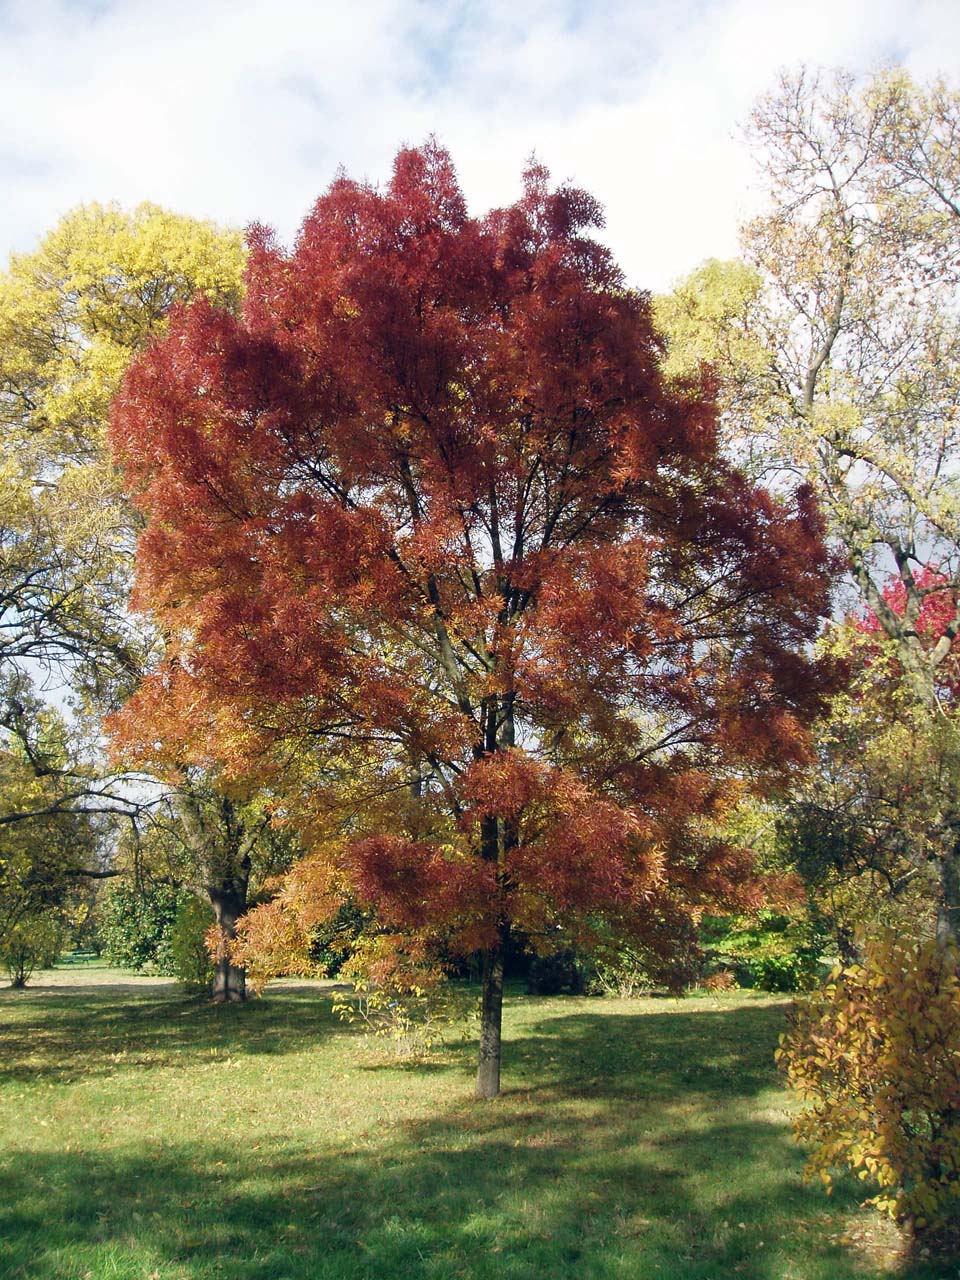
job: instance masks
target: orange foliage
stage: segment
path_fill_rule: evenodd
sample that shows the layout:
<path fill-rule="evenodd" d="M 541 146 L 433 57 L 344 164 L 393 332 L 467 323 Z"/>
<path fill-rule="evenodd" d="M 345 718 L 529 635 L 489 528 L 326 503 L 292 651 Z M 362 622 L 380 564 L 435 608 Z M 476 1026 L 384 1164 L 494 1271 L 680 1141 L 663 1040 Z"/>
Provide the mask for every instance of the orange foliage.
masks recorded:
<path fill-rule="evenodd" d="M 828 605 L 828 558 L 809 491 L 778 499 L 741 477 L 720 455 L 709 388 L 666 386 L 646 296 L 627 289 L 608 251 L 589 236 L 601 210 L 585 192 L 550 188 L 546 171 L 531 167 L 518 202 L 478 220 L 469 217 L 448 156 L 434 144 L 400 153 L 386 191 L 340 177 L 317 203 L 289 254 L 260 229 L 252 235 L 243 317 L 236 318 L 201 301 L 173 316 L 169 334 L 133 364 L 114 408 L 111 441 L 147 523 L 138 554 L 137 606 L 153 613 L 167 641 L 166 658 L 114 725 L 116 737 L 146 755 L 220 764 L 273 787 L 316 851 L 274 905 L 243 926 L 244 958 L 296 949 L 309 934 L 312 894 L 322 915 L 338 892 L 372 905 L 389 928 L 434 933 L 453 951 L 497 945 L 513 927 L 550 946 L 559 927 L 588 932 L 599 914 L 668 952 L 685 924 L 712 898 L 737 906 L 752 896 L 747 855 L 704 836 L 699 825 L 727 804 L 726 776 L 744 779 L 806 759 L 805 725 L 821 708 L 833 674 L 807 652 Z"/>

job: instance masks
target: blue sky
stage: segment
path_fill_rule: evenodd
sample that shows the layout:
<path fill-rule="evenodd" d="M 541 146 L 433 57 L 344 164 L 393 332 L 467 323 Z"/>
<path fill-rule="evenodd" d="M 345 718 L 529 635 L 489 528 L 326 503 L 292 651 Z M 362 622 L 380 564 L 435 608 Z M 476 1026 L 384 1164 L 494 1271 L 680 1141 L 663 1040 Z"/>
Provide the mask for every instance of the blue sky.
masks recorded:
<path fill-rule="evenodd" d="M 771 86 L 779 70 L 805 62 L 863 70 L 896 60 L 922 79 L 942 72 L 960 85 L 960 4 L 955 0 L 690 0 L 487 0 L 337 0 L 0 0 L 0 182 L 0 253 L 28 249 L 68 208 L 89 200 L 155 201 L 182 212 L 236 225 L 266 221 L 286 240 L 341 163 L 354 175 L 382 180 L 397 147 L 435 133 L 452 151 L 470 205 L 477 212 L 514 198 L 525 158 L 535 151 L 558 179 L 572 179 L 598 196 L 607 208 L 607 238 L 632 283 L 659 289 L 706 257 L 736 252 L 736 225 L 755 202 L 750 161 L 735 132 L 758 94 Z"/>

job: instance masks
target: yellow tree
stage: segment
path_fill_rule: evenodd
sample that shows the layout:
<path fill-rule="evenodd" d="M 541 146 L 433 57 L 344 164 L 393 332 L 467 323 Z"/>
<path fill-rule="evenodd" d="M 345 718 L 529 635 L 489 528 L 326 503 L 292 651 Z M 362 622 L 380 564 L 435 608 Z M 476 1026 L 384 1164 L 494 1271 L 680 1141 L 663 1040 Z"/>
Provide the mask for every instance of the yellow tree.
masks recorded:
<path fill-rule="evenodd" d="M 67 215 L 32 253 L 13 257 L 0 286 L 0 673 L 29 661 L 87 678 L 100 689 L 105 677 L 135 670 L 138 638 L 131 633 L 124 608 L 132 542 L 132 512 L 124 500 L 105 447 L 104 435 L 111 399 L 131 357 L 164 327 L 170 307 L 201 293 L 223 305 L 237 305 L 244 254 L 240 235 L 145 204 L 131 212 L 92 204 Z"/>
<path fill-rule="evenodd" d="M 15 256 L 0 281 L 0 687 L 8 736 L 22 747 L 31 734 L 16 712 L 25 676 L 42 675 L 79 693 L 93 717 L 139 679 L 151 641 L 141 622 L 134 625 L 126 609 L 137 523 L 105 448 L 105 432 L 112 397 L 133 355 L 165 330 L 170 309 L 200 295 L 229 310 L 238 307 L 246 252 L 241 233 L 144 204 L 132 211 L 92 204 L 66 215 L 31 254 Z M 197 838 L 199 875 L 215 903 L 222 899 L 231 918 L 245 903 L 251 836 L 232 805 L 207 778 L 183 787 L 173 778 L 186 830 Z M 81 794 L 85 786 L 103 803 L 103 786 L 81 768 L 56 792 L 53 775 L 47 774 L 42 795 L 53 812 L 92 802 Z M 242 993 L 242 976 L 225 970 L 220 976 L 224 997 Z"/>

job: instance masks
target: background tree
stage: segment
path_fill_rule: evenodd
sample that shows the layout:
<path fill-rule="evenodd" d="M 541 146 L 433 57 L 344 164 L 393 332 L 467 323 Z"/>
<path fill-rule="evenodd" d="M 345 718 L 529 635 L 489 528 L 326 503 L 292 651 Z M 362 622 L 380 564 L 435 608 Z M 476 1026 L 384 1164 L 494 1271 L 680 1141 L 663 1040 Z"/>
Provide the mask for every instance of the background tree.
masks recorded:
<path fill-rule="evenodd" d="M 295 856 L 296 845 L 291 833 L 273 829 L 271 812 L 261 799 L 245 802 L 230 798 L 197 771 L 183 771 L 174 781 L 164 778 L 165 794 L 155 796 L 117 842 L 111 862 L 114 873 L 123 879 L 104 894 L 99 907 L 99 933 L 109 959 L 122 966 L 138 969 L 149 966 L 160 972 L 174 972 L 173 934 L 179 911 L 186 902 L 191 920 L 200 919 L 192 904 L 201 896 L 209 903 L 209 920 L 226 940 L 232 939 L 239 919 L 267 880 L 285 871 Z M 222 947 L 211 972 L 210 993 L 216 1001 L 238 1001 L 246 998 L 245 970 L 231 961 L 228 950 Z"/>
<path fill-rule="evenodd" d="M 262 800 L 240 801 L 195 770 L 182 773 L 171 803 L 176 833 L 186 851 L 190 873 L 187 881 L 207 897 L 221 941 L 213 965 L 212 996 L 217 1001 L 240 1001 L 246 997 L 245 971 L 231 956 L 229 945 L 235 936 L 238 922 L 247 911 L 249 893 L 263 884 L 265 878 L 284 870 L 294 855 L 295 841 L 271 828 L 272 812 Z"/>
<path fill-rule="evenodd" d="M 0 750 L 0 811 L 20 813 L 22 821 L 0 823 L 0 948 L 10 965 L 16 983 L 22 985 L 31 969 L 49 954 L 51 938 L 61 933 L 60 918 L 79 881 L 102 875 L 100 855 L 105 834 L 96 814 L 57 802 L 62 799 L 58 786 L 58 772 L 68 751 L 66 726 L 54 710 L 26 707 L 38 732 L 29 756 L 17 737 Z"/>
<path fill-rule="evenodd" d="M 930 716 L 905 681 L 896 643 L 887 636 L 876 616 L 869 612 L 835 625 L 825 640 L 855 671 L 848 690 L 834 701 L 831 717 L 817 731 L 817 770 L 793 798 L 782 816 L 781 835 L 808 887 L 841 941 L 841 954 L 854 955 L 854 934 L 865 926 L 932 929 L 937 916 L 939 844 L 960 790 L 957 713 L 958 655 L 954 649 L 936 669 L 937 715 Z M 916 621 L 917 636 L 925 647 L 939 642 L 954 608 L 948 594 L 930 591 Z M 906 601 L 901 579 L 895 574 L 882 589 L 885 603 L 897 616 L 903 613 Z M 926 570 L 917 576 L 921 590 L 934 586 L 940 575 Z"/>
<path fill-rule="evenodd" d="M 942 83 L 922 89 L 901 73 L 880 73 L 859 84 L 846 73 L 827 78 L 804 72 L 787 78 L 755 108 L 749 129 L 770 197 L 768 211 L 744 228 L 745 267 L 707 265 L 661 306 L 680 369 L 701 357 L 715 364 L 729 439 L 767 473 L 799 475 L 813 484 L 848 566 L 851 582 L 891 643 L 902 680 L 928 737 L 943 711 L 938 702 L 939 674 L 960 628 L 960 507 L 955 460 L 959 444 L 960 336 L 957 311 L 960 253 L 960 192 L 955 144 L 960 124 L 960 98 Z M 938 932 L 943 940 L 956 937 L 960 915 L 960 873 L 956 837 L 958 805 L 956 797 L 929 811 L 926 846 L 939 882 Z M 920 634 L 917 621 L 931 599 L 938 599 L 939 634 Z M 883 588 L 891 571 L 897 575 L 901 609 L 893 608 Z"/>
<path fill-rule="evenodd" d="M 665 949 L 704 900 L 742 894 L 745 860 L 701 828 L 729 799 L 723 779 L 804 757 L 803 723 L 820 707 L 824 672 L 802 654 L 827 606 L 827 572 L 818 519 L 805 491 L 778 502 L 721 461 L 710 402 L 691 384 L 678 396 L 664 387 L 646 298 L 627 291 L 610 255 L 585 233 L 601 219 L 597 203 L 579 190 L 550 191 L 544 170 L 528 170 L 521 201 L 478 222 L 468 217 L 448 156 L 435 145 L 399 154 L 386 192 L 340 178 L 318 202 L 289 256 L 254 234 L 242 320 L 199 301 L 173 320 L 170 336 L 134 363 L 115 405 L 111 437 L 149 524 L 139 543 L 138 600 L 169 638 L 165 661 L 124 713 L 141 737 L 173 735 L 186 758 L 224 760 L 236 774 L 266 772 L 317 829 L 327 808 L 340 808 L 339 843 L 316 840 L 312 864 L 315 917 L 344 886 L 398 933 L 440 933 L 448 953 L 483 953 L 479 1095 L 499 1090 L 503 955 L 512 930 L 549 950 L 560 927 L 586 934 L 598 916 Z M 345 814 L 342 785 L 346 764 L 355 769 Z M 308 796 L 297 796 L 296 781 L 311 773 Z M 385 806 L 404 821 L 383 825 Z"/>
<path fill-rule="evenodd" d="M 244 250 L 241 235 L 146 204 L 129 213 L 112 206 L 89 205 L 66 216 L 32 254 L 14 257 L 0 283 L 0 473 L 0 671 L 7 684 L 5 726 L 24 746 L 35 734 L 24 713 L 23 681 L 30 677 L 73 692 L 75 714 L 89 714 L 93 723 L 137 682 L 157 637 L 127 613 L 137 515 L 124 496 L 104 441 L 110 402 L 133 355 L 165 330 L 170 308 L 199 294 L 229 309 L 239 305 Z M 240 825 L 235 806 L 205 778 L 174 779 L 182 831 L 190 830 L 200 879 L 228 930 L 245 904 L 250 840 Z M 141 808 L 122 783 L 110 782 L 92 753 L 86 762 L 45 768 L 44 797 L 56 808 Z M 224 963 L 217 972 L 217 997 L 241 997 L 243 976 Z M 138 796 L 159 794 L 155 786 Z"/>
<path fill-rule="evenodd" d="M 104 444 L 110 401 L 132 356 L 163 329 L 170 306 L 199 292 L 224 305 L 237 305 L 244 250 L 239 235 L 144 204 L 130 214 L 112 206 L 91 205 L 67 215 L 31 254 L 14 256 L 0 282 L 0 508 L 0 664 L 22 666 L 28 660 L 101 687 L 108 676 L 128 678 L 144 639 L 131 630 L 125 607 L 134 534 L 132 512 L 124 500 Z"/>

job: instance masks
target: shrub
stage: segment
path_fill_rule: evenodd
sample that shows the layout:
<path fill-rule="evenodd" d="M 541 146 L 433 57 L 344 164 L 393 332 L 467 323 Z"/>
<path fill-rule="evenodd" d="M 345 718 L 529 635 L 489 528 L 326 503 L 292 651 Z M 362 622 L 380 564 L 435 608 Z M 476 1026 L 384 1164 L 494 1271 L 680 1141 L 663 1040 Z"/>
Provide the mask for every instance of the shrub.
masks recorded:
<path fill-rule="evenodd" d="M 7 973 L 14 988 L 23 989 L 34 970 L 50 967 L 56 960 L 62 945 L 63 929 L 59 916 L 50 912 L 26 915 L 6 933 L 0 946 L 0 962 Z"/>
<path fill-rule="evenodd" d="M 737 985 L 735 976 L 729 969 L 721 969 L 711 974 L 704 979 L 701 985 L 707 991 L 714 993 L 730 992 L 736 989 Z"/>
<path fill-rule="evenodd" d="M 752 916 L 743 917 L 705 918 L 701 930 L 701 940 L 710 965 L 731 970 L 738 985 L 776 992 L 790 992 L 807 990 L 814 986 L 820 973 L 819 957 L 823 941 L 809 921 L 771 910 L 762 910 Z"/>
<path fill-rule="evenodd" d="M 595 993 L 623 998 L 633 998 L 650 988 L 653 984 L 647 959 L 641 951 L 628 945 L 616 948 L 605 948 L 599 951 L 595 957 L 590 990 Z"/>
<path fill-rule="evenodd" d="M 210 988 L 214 973 L 213 962 L 206 943 L 206 932 L 214 922 L 214 914 L 211 905 L 193 894 L 181 898 L 169 935 L 169 946 L 173 971 L 178 980 L 188 991 L 200 992 Z"/>
<path fill-rule="evenodd" d="M 529 994 L 548 996 L 563 994 L 581 995 L 587 989 L 587 975 L 579 957 L 573 948 L 564 948 L 550 954 L 531 956 L 527 976 L 527 989 Z"/>
<path fill-rule="evenodd" d="M 829 1190 L 834 1171 L 847 1168 L 878 1190 L 867 1202 L 917 1234 L 952 1232 L 960 1226 L 960 994 L 955 955 L 931 941 L 923 944 L 900 940 L 889 932 L 864 946 L 862 964 L 834 969 L 824 987 L 799 1006 L 777 1056 L 791 1083 L 808 1105 L 795 1122 L 796 1139 L 812 1145 L 807 1176 L 818 1173 Z"/>
<path fill-rule="evenodd" d="M 743 967 L 751 985 L 761 990 L 778 993 L 798 992 L 808 990 L 814 985 L 818 971 L 817 958 L 807 953 L 793 952 L 787 954 L 756 957 L 744 962 Z"/>
<path fill-rule="evenodd" d="M 149 970 L 163 974 L 174 974 L 173 957 L 170 948 L 170 935 L 184 890 L 169 885 L 121 881 L 111 886 L 103 896 L 100 930 L 105 956 L 112 965 L 137 971 Z"/>
<path fill-rule="evenodd" d="M 443 1040 L 446 1033 L 469 1016 L 474 1004 L 469 994 L 449 981 L 441 966 L 434 961 L 415 940 L 405 940 L 392 934 L 359 937 L 352 954 L 341 967 L 340 977 L 352 983 L 352 991 L 340 993 L 335 999 L 332 1009 L 344 1020 L 361 1025 L 372 1035 L 391 1040 L 397 1056 L 418 1057 Z"/>

